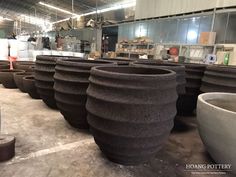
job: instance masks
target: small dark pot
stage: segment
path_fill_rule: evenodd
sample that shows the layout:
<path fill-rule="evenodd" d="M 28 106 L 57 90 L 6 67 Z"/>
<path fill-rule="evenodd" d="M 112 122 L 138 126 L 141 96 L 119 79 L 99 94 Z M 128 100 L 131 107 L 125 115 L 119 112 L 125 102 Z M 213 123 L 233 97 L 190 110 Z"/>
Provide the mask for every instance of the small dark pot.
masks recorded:
<path fill-rule="evenodd" d="M 0 61 L 0 70 L 3 69 L 9 69 L 10 67 L 9 63 L 8 65 L 6 61 L 5 63 L 3 62 L 1 63 Z M 1 80 L 0 83 L 1 85 Z"/>
<path fill-rule="evenodd" d="M 40 99 L 40 96 L 37 92 L 37 90 L 35 84 L 35 79 L 33 75 L 29 76 L 25 76 L 23 79 L 23 85 L 26 92 L 28 93 L 31 98 L 36 99 Z"/>
<path fill-rule="evenodd" d="M 0 80 L 4 87 L 7 88 L 11 89 L 13 88 L 17 88 L 17 87 L 14 80 L 14 73 L 23 73 L 26 71 L 22 70 L 13 69 L 13 70 L 8 69 L 4 69 L 0 70 Z"/>
<path fill-rule="evenodd" d="M 104 154 L 112 161 L 118 163 L 126 165 L 135 165 L 143 163 L 153 158 L 167 140 L 174 123 L 173 121 L 176 114 L 176 102 L 177 98 L 176 85 L 176 73 L 170 70 L 155 68 L 149 68 L 125 66 L 100 66 L 92 68 L 89 80 L 90 82 L 87 92 L 88 98 L 87 97 L 86 107 L 88 114 L 87 119 L 96 143 Z"/>
<path fill-rule="evenodd" d="M 87 121 L 87 112 L 85 106 L 87 98 L 86 91 L 89 84 L 90 69 L 95 66 L 111 64 L 113 63 L 108 61 L 102 60 L 73 60 L 67 59 L 69 60 L 61 60 L 57 61 L 56 70 L 54 77 L 54 86 L 56 103 L 58 108 L 68 123 L 75 128 L 86 129 L 89 127 Z"/>
<path fill-rule="evenodd" d="M 43 55 L 39 55 L 36 57 L 35 74 L 35 83 L 37 90 L 38 93 L 45 104 L 49 107 L 54 109 L 58 109 L 57 108 L 56 102 L 54 96 L 54 91 L 53 87 L 54 83 L 54 79 L 53 77 L 55 73 L 55 71 L 56 61 L 59 59 L 67 59 L 67 57 L 59 56 L 51 56 Z"/>
<path fill-rule="evenodd" d="M 4 63 L 0 63 L 0 69 L 10 69 L 10 65 L 5 63 L 4 65 Z"/>
<path fill-rule="evenodd" d="M 214 65 L 212 66 L 208 66 L 204 74 L 204 76 L 202 79 L 202 81 L 201 92 L 205 93 L 210 92 L 223 92 L 236 93 L 236 67 L 228 66 Z"/>
<path fill-rule="evenodd" d="M 25 72 L 23 73 L 14 73 L 14 80 L 16 85 L 19 89 L 21 91 L 24 93 L 26 93 L 26 92 L 23 85 L 23 77 L 28 76 L 34 74 L 29 72 Z"/>

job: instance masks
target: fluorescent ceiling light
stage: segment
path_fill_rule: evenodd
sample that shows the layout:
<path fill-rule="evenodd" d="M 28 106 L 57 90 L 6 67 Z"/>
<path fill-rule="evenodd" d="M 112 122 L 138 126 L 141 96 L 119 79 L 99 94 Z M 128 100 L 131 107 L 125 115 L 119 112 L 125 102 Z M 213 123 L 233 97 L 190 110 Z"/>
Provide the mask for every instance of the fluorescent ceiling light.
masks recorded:
<path fill-rule="evenodd" d="M 54 6 L 40 1 L 39 4 L 47 7 L 61 12 L 72 15 L 78 15 L 67 10 Z"/>
<path fill-rule="evenodd" d="M 114 4 L 113 6 L 101 9 L 96 10 L 98 11 L 93 11 L 86 13 L 73 16 L 72 18 L 77 18 L 82 16 L 86 16 L 98 13 L 98 14 L 101 13 L 102 13 L 115 10 L 123 9 L 133 7 L 136 5 L 136 0 L 129 0 L 127 1 L 128 0 L 118 3 Z M 61 20 L 51 23 L 54 24 L 58 23 L 69 20 L 71 18 L 68 18 Z"/>

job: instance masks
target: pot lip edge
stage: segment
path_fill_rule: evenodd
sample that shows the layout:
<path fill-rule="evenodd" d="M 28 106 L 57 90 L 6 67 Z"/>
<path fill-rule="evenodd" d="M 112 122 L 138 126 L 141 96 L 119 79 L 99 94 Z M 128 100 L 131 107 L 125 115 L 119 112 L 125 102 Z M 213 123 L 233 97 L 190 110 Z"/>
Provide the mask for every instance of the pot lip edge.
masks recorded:
<path fill-rule="evenodd" d="M 114 67 L 123 68 L 127 68 L 131 67 L 135 68 L 139 68 L 148 69 L 140 66 L 130 66 L 114 65 L 105 65 L 103 66 L 96 66 L 91 69 L 91 73 L 94 72 L 98 72 L 100 73 L 114 75 L 122 77 L 129 77 L 131 76 L 135 78 L 157 78 L 164 77 L 175 76 L 176 78 L 176 72 L 172 71 L 172 70 L 157 68 L 153 68 L 151 69 L 158 70 L 164 70 L 170 72 L 166 74 L 134 74 L 124 73 L 114 72 L 101 70 L 98 68 Z"/>
<path fill-rule="evenodd" d="M 218 106 L 216 106 L 207 102 L 206 99 L 204 99 L 205 96 L 212 95 L 223 95 L 232 96 L 236 97 L 236 93 L 232 93 L 220 92 L 210 92 L 208 93 L 204 93 L 199 95 L 198 97 L 198 101 L 204 104 L 210 106 L 208 107 L 212 107 L 219 111 L 222 111 L 236 116 L 236 112 L 222 108 Z"/>

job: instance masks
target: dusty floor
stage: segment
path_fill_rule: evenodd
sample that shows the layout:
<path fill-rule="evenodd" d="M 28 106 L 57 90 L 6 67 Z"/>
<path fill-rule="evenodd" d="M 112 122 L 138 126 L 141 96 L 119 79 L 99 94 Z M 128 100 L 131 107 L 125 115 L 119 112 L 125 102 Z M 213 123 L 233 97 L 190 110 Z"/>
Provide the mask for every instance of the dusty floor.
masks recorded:
<path fill-rule="evenodd" d="M 59 112 L 48 108 L 41 100 L 33 100 L 28 95 L 23 93 L 16 89 L 11 90 L 5 89 L 0 84 L 0 100 L 2 124 L 2 133 L 6 133 L 14 135 L 17 139 L 16 144 L 16 157 L 6 163 L 0 163 L 0 177 L 177 177 L 183 177 L 198 176 L 202 177 L 209 176 L 217 177 L 223 175 L 194 175 L 185 170 L 185 165 L 192 163 L 213 163 L 206 152 L 198 134 L 196 127 L 195 117 L 179 118 L 178 127 L 172 133 L 165 147 L 149 163 L 137 166 L 131 166 L 127 167 L 115 164 L 107 160 L 101 153 L 89 132 L 83 131 L 79 131 L 70 127 L 64 120 Z M 223 177 L 232 177 L 227 174 Z"/>

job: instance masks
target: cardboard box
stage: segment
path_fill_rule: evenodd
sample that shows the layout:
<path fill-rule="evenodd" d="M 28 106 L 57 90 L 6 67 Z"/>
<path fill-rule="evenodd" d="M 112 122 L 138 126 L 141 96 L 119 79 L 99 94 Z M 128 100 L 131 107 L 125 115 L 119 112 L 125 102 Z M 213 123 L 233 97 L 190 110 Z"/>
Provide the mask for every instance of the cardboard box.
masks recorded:
<path fill-rule="evenodd" d="M 215 43 L 216 36 L 216 32 L 201 32 L 199 39 L 199 44 L 206 45 L 214 45 Z"/>

